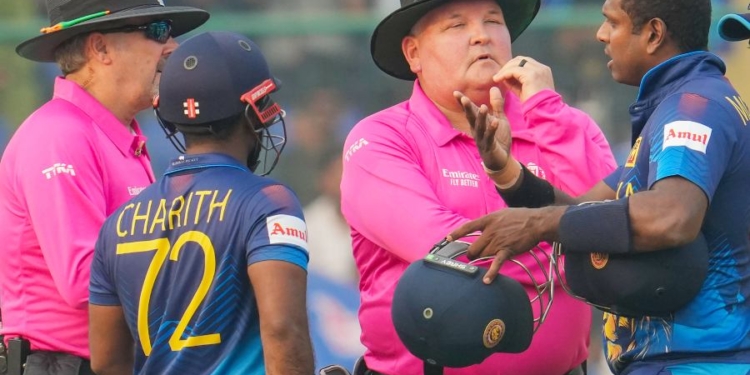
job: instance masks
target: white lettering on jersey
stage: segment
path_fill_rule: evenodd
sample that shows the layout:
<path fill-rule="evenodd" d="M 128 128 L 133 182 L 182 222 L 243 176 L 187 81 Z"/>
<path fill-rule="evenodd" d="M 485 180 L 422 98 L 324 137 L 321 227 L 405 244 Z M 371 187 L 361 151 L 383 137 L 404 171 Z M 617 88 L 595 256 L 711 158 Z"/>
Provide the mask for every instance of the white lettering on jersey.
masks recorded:
<path fill-rule="evenodd" d="M 267 228 L 270 244 L 290 244 L 298 246 L 308 252 L 307 233 L 306 223 L 301 219 L 294 216 L 281 214 L 283 215 L 274 215 L 267 218 Z"/>
<path fill-rule="evenodd" d="M 73 166 L 69 164 L 61 163 L 56 163 L 50 167 L 43 170 L 42 175 L 43 173 L 48 180 L 55 176 L 61 174 L 67 174 L 71 176 L 75 176 L 76 174 Z"/>
<path fill-rule="evenodd" d="M 360 139 L 354 142 L 349 148 L 345 154 L 345 161 L 349 161 L 350 157 L 357 151 L 368 144 L 368 143 L 364 138 L 360 138 Z"/>
<path fill-rule="evenodd" d="M 700 123 L 689 121 L 675 121 L 665 125 L 664 130 L 663 150 L 669 147 L 683 146 L 705 154 L 711 137 L 712 129 Z"/>
<path fill-rule="evenodd" d="M 476 174 L 468 172 L 458 171 L 451 171 L 447 169 L 443 168 L 442 173 L 443 177 L 450 178 L 464 178 L 479 181 L 479 176 Z"/>
<path fill-rule="evenodd" d="M 443 168 L 441 172 L 442 177 L 449 179 L 450 185 L 455 186 L 464 186 L 478 188 L 478 182 L 480 179 L 479 175 L 470 172 L 460 171 L 453 171 Z"/>

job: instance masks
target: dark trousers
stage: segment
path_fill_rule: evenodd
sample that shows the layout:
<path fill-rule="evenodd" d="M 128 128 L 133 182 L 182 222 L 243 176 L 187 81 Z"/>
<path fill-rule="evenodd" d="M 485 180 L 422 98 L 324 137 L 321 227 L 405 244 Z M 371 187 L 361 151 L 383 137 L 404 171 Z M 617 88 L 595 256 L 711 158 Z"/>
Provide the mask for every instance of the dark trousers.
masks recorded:
<path fill-rule="evenodd" d="M 53 352 L 39 351 L 31 353 L 27 358 L 26 364 L 23 375 L 95 375 L 91 369 L 90 365 L 90 361 L 70 354 Z"/>

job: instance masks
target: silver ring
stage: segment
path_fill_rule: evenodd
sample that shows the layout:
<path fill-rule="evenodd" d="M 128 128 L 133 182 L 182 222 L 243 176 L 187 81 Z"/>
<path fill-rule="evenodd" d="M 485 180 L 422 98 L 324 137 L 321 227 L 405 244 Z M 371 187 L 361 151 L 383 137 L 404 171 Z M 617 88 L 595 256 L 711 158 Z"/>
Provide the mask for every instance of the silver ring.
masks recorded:
<path fill-rule="evenodd" d="M 522 59 L 519 63 L 519 67 L 524 67 L 524 66 L 527 62 L 527 60 L 526 59 Z"/>

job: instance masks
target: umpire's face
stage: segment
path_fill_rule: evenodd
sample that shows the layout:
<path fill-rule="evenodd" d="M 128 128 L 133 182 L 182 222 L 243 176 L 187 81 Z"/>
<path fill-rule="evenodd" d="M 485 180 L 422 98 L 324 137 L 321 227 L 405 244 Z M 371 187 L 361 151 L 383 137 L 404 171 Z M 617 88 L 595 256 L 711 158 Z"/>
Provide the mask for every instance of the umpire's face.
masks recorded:
<path fill-rule="evenodd" d="M 456 89 L 470 96 L 475 92 L 487 93 L 494 84 L 492 77 L 511 57 L 511 41 L 502 10 L 494 0 L 470 0 L 468 1 L 453 1 L 426 14 L 414 27 L 411 34 L 402 40 L 402 49 L 412 71 L 417 74 L 423 89 L 434 100 L 441 101 L 435 95 L 451 102 L 456 102 L 451 95 Z"/>
<path fill-rule="evenodd" d="M 110 54 L 111 63 L 108 69 L 111 78 L 110 82 L 118 87 L 123 103 L 137 112 L 150 107 L 154 96 L 158 91 L 158 85 L 162 67 L 168 56 L 178 47 L 176 41 L 171 37 L 163 43 L 150 39 L 142 32 L 131 32 L 127 33 L 113 33 L 104 35 L 112 46 Z"/>

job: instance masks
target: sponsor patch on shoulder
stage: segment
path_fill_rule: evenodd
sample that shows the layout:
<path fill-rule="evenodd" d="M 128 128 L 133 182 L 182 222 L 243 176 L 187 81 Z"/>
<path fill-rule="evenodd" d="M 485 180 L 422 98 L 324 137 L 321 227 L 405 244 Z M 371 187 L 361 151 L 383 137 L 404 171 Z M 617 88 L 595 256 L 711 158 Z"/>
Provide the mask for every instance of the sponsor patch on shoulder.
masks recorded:
<path fill-rule="evenodd" d="M 345 160 L 348 162 L 354 153 L 355 153 L 360 149 L 369 144 L 367 140 L 364 138 L 360 138 L 360 139 L 352 143 L 353 144 L 349 147 L 344 156 Z"/>
<path fill-rule="evenodd" d="M 633 147 L 632 147 L 628 157 L 625 164 L 625 168 L 631 168 L 635 166 L 635 162 L 636 162 L 639 151 L 640 146 L 642 141 L 642 137 L 638 137 L 634 143 Z"/>
<path fill-rule="evenodd" d="M 663 148 L 682 146 L 705 154 L 712 133 L 712 129 L 700 123 L 689 121 L 675 121 L 665 125 L 664 130 L 664 137 Z"/>
<path fill-rule="evenodd" d="M 270 244 L 290 244 L 298 246 L 308 251 L 307 232 L 306 223 L 301 219 L 297 217 L 289 215 L 274 215 L 267 218 L 267 230 Z"/>
<path fill-rule="evenodd" d="M 56 163 L 50 167 L 45 169 L 41 173 L 47 178 L 45 179 L 50 179 L 54 177 L 59 175 L 66 174 L 72 176 L 76 176 L 75 170 L 73 165 L 64 163 Z"/>

